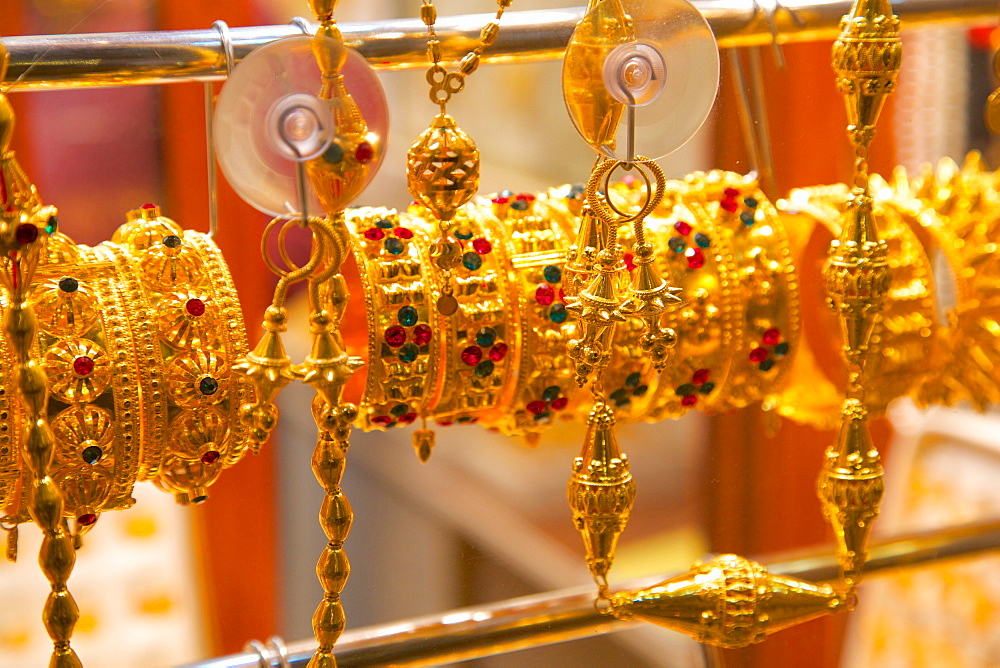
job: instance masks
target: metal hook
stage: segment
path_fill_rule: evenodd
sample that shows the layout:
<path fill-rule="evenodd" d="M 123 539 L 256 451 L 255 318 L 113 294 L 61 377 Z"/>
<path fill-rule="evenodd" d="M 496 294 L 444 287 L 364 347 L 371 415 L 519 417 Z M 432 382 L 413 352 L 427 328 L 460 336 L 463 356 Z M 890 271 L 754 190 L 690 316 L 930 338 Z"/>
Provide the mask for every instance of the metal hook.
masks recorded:
<path fill-rule="evenodd" d="M 256 640 L 252 640 L 245 645 L 244 652 L 252 652 L 256 654 L 259 668 L 292 668 L 288 658 L 288 652 L 287 647 L 282 639 L 276 635 L 268 639 L 266 644 Z"/>
<path fill-rule="evenodd" d="M 763 0 L 767 6 L 762 5 L 760 0 L 752 0 L 753 4 L 754 17 L 762 15 L 771 35 L 772 48 L 779 69 L 784 70 L 786 65 L 781 46 L 778 41 L 777 14 L 782 11 L 786 12 L 798 28 L 805 28 L 805 23 L 794 10 L 784 5 L 778 0 Z"/>
<path fill-rule="evenodd" d="M 762 190 L 770 197 L 776 196 L 776 187 L 773 155 L 764 95 L 764 82 L 760 52 L 759 48 L 753 47 L 749 49 L 751 79 L 749 89 L 746 85 L 740 51 L 734 48 L 729 51 L 740 122 L 751 170 L 757 173 Z"/>
<path fill-rule="evenodd" d="M 312 26 L 308 20 L 300 16 L 295 16 L 288 24 L 298 26 L 303 34 L 311 36 L 315 33 Z"/>
<path fill-rule="evenodd" d="M 215 135 L 214 126 L 214 90 L 212 82 L 205 82 L 206 123 L 206 136 L 208 171 L 209 207 L 209 227 L 208 238 L 214 237 L 218 228 L 218 193 L 214 139 Z M 217 19 L 211 26 L 219 32 L 220 49 L 221 55 L 225 62 L 227 77 L 231 75 L 235 64 L 234 50 L 230 31 L 227 22 Z"/>

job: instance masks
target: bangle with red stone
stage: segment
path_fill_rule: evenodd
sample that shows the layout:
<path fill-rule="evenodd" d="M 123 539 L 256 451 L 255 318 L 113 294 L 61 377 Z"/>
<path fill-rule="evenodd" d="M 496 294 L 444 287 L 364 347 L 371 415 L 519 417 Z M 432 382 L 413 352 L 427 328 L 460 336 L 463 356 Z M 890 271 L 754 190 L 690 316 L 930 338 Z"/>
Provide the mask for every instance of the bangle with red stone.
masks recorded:
<path fill-rule="evenodd" d="M 434 388 L 428 400 L 428 412 L 439 426 L 473 423 L 492 416 L 501 409 L 508 387 L 515 382 L 518 360 L 518 312 L 508 304 L 509 287 L 502 231 L 489 211 L 466 205 L 455 213 L 451 233 L 460 246 L 461 261 L 450 271 L 450 279 L 457 308 L 453 315 L 432 314 L 435 329 L 440 332 L 440 354 Z M 435 292 L 442 292 L 447 279 L 444 272 L 428 253 L 425 257 L 425 272 Z M 413 206 L 411 211 L 429 231 L 434 228 L 434 220 L 423 207 Z"/>
<path fill-rule="evenodd" d="M 741 408 L 778 392 L 788 376 L 797 350 L 800 326 L 798 284 L 786 230 L 774 206 L 767 200 L 754 178 L 717 170 L 706 175 L 703 206 L 706 214 L 715 218 L 722 233 L 727 236 L 733 255 L 732 269 L 736 277 L 734 288 L 739 306 L 733 348 L 733 358 L 725 390 L 710 406 L 714 411 Z"/>
<path fill-rule="evenodd" d="M 487 202 L 479 202 L 476 207 L 491 208 L 497 243 L 505 259 L 504 267 L 508 277 L 507 311 L 516 317 L 516 369 L 502 402 L 503 410 L 486 420 L 486 424 L 508 435 L 526 436 L 534 441 L 538 434 L 559 419 L 571 419 L 573 415 L 571 404 L 577 389 L 565 350 L 575 328 L 565 309 L 564 268 L 568 243 L 578 224 L 579 207 L 574 208 L 580 196 L 576 189 L 566 186 L 535 195 L 502 192 Z"/>
<path fill-rule="evenodd" d="M 431 314 L 433 300 L 423 252 L 429 242 L 423 225 L 412 223 L 393 210 L 377 208 L 347 209 L 345 219 L 354 236 L 353 249 L 364 291 L 368 331 L 367 376 L 356 425 L 365 430 L 382 430 L 411 424 L 420 417 L 427 417 L 427 401 L 432 391 L 440 356 L 441 334 Z"/>
<path fill-rule="evenodd" d="M 679 417 L 692 408 L 710 409 L 724 390 L 732 361 L 732 347 L 737 336 L 735 315 L 739 308 L 731 243 L 716 219 L 705 211 L 706 174 L 695 173 L 680 181 L 668 181 L 663 202 L 647 220 L 647 228 L 661 250 L 657 257 L 657 268 L 670 284 L 680 287 L 681 305 L 668 312 L 665 324 L 676 332 L 677 343 L 672 352 L 674 361 L 659 375 L 644 419 L 651 420 Z"/>

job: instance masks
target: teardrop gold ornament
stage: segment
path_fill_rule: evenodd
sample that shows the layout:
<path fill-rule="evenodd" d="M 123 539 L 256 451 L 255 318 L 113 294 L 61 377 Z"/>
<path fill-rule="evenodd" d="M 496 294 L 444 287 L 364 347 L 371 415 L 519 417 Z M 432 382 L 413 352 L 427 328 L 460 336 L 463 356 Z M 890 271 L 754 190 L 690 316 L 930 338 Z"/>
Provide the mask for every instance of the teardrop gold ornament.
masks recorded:
<path fill-rule="evenodd" d="M 458 127 L 453 117 L 445 113 L 440 113 L 409 149 L 407 163 L 408 189 L 414 199 L 432 211 L 439 221 L 450 221 L 458 208 L 467 203 L 478 190 L 480 173 L 479 152 L 473 140 Z"/>

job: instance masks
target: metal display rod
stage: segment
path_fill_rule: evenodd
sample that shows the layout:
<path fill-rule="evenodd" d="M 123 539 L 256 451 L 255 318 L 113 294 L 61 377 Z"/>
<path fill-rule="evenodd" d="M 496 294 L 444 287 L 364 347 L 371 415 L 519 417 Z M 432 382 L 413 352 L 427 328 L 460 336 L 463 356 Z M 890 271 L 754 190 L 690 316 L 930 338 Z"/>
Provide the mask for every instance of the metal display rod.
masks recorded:
<path fill-rule="evenodd" d="M 8 77 L 15 91 L 219 80 L 226 77 L 226 64 L 218 30 L 202 30 L 7 37 L 2 40 L 12 57 Z M 841 18 L 852 7 L 850 0 L 791 0 L 768 7 L 748 0 L 693 0 L 696 7 L 706 16 L 721 47 L 746 46 L 834 38 Z M 482 62 L 500 63 L 559 58 L 584 10 L 583 6 L 563 9 L 509 12 L 504 14 L 504 26 L 496 43 L 486 51 Z M 376 69 L 400 69 L 426 66 L 426 26 L 418 19 L 396 19 L 376 22 L 339 24 L 347 44 L 359 50 Z M 906 0 L 895 4 L 893 9 L 907 27 L 929 23 L 968 23 L 996 19 L 996 0 Z M 445 59 L 458 59 L 478 42 L 480 29 L 493 15 L 481 14 L 439 18 L 436 28 Z M 265 43 L 302 32 L 298 25 L 230 28 L 235 63 Z"/>
<path fill-rule="evenodd" d="M 468 608 L 431 616 L 345 632 L 335 647 L 337 666 L 440 665 L 603 634 L 637 626 L 643 622 L 627 622 L 595 612 L 593 587 L 587 586 L 514 599 L 476 608 Z M 895 537 L 870 548 L 870 556 L 865 568 L 866 575 L 877 576 L 951 558 L 966 557 L 1000 548 L 1000 518 L 990 521 Z M 763 559 L 769 571 L 817 582 L 837 580 L 838 576 L 837 558 L 827 549 L 813 554 Z M 192 664 L 184 668 L 257 668 L 263 664 L 257 653 L 243 653 Z M 288 646 L 287 661 L 291 667 L 305 667 L 315 650 L 315 640 L 293 642 Z M 622 588 L 631 590 L 650 586 L 671 576 L 657 576 L 627 583 Z"/>

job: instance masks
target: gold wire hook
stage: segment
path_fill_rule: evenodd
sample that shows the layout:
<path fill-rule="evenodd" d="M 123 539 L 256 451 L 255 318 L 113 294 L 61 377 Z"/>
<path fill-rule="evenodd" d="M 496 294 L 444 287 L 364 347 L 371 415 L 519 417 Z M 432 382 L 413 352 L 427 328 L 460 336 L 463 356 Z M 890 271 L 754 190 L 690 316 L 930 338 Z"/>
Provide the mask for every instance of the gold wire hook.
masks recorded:
<path fill-rule="evenodd" d="M 206 147 L 208 167 L 209 213 L 209 228 L 208 237 L 213 239 L 218 229 L 218 189 L 216 168 L 214 108 L 215 104 L 214 84 L 207 81 L 204 85 L 206 112 Z M 220 54 L 224 61 L 227 77 L 231 76 L 235 63 L 234 51 L 230 31 L 227 23 L 221 20 L 217 20 L 211 26 L 219 32 Z"/>

